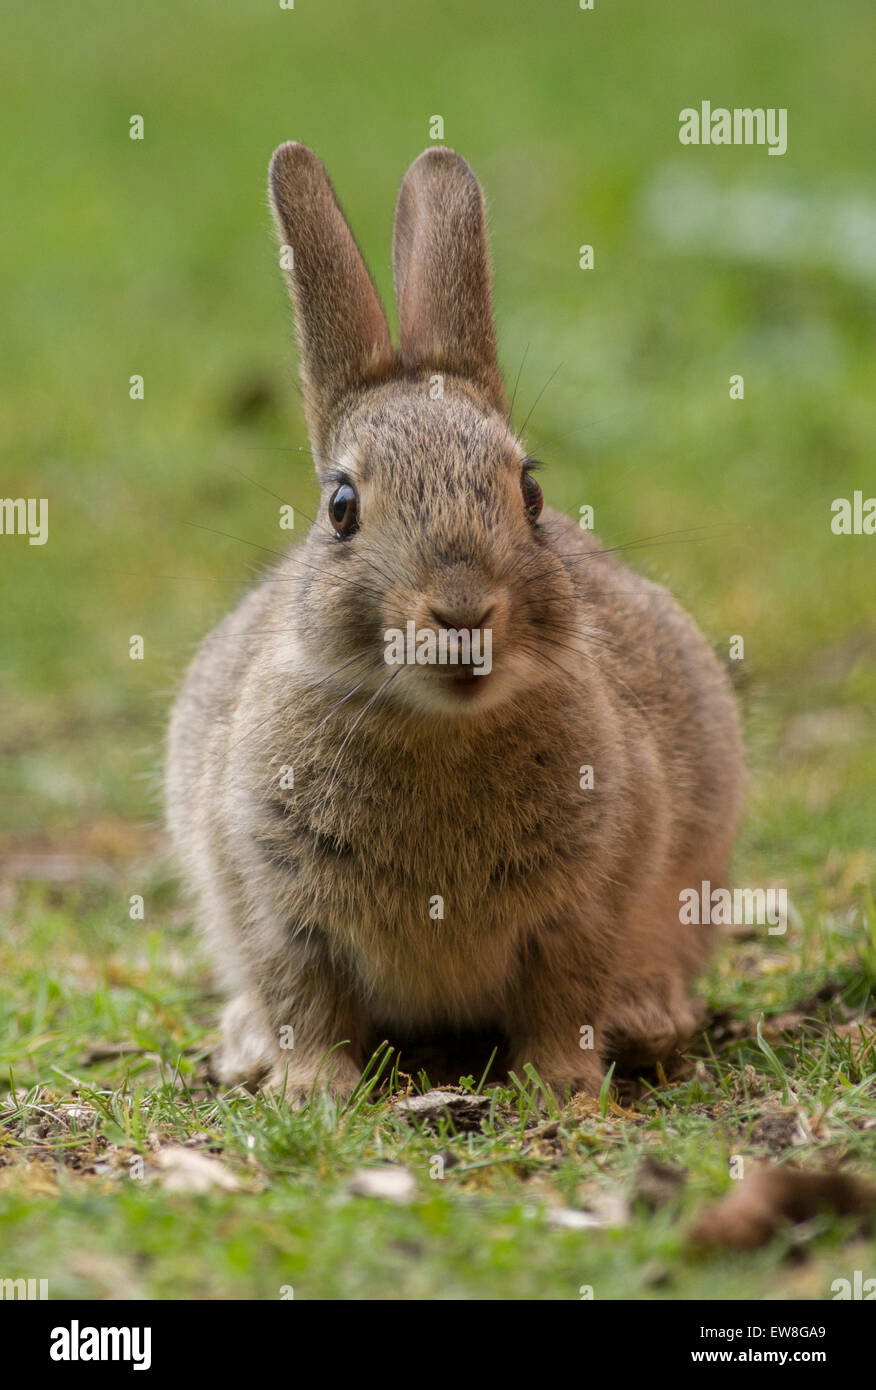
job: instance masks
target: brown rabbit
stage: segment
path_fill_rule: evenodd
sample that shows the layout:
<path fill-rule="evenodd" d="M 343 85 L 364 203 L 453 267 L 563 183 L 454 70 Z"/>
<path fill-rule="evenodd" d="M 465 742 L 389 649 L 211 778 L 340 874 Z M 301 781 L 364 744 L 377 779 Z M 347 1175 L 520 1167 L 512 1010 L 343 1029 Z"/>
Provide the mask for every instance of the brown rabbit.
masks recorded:
<path fill-rule="evenodd" d="M 697 1021 L 686 987 L 708 954 L 710 929 L 679 924 L 679 892 L 706 879 L 721 885 L 741 799 L 742 757 L 736 709 L 720 666 L 698 630 L 665 590 L 630 571 L 571 520 L 545 508 L 524 447 L 512 431 L 496 354 L 483 196 L 469 165 L 449 148 L 429 148 L 408 170 L 398 196 L 392 249 L 401 346 L 394 351 L 383 309 L 320 159 L 291 142 L 272 157 L 269 188 L 281 240 L 287 245 L 307 417 L 323 500 L 309 536 L 204 641 L 186 678 L 171 721 L 167 787 L 169 823 L 229 997 L 217 1070 L 222 1081 L 306 1089 L 322 1078 L 342 1095 L 354 1088 L 374 1033 L 493 1027 L 505 1036 L 516 1071 L 530 1063 L 555 1090 L 599 1089 L 607 1059 L 653 1062 L 687 1040 Z M 492 634 L 492 670 L 466 663 L 386 664 L 386 634 L 408 626 L 434 636 Z"/>

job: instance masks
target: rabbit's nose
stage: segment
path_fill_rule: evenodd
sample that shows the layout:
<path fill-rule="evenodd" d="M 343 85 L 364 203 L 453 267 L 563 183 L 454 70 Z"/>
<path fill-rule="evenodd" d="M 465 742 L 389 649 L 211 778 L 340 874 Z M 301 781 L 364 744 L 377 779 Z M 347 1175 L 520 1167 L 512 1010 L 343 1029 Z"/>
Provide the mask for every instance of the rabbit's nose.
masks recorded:
<path fill-rule="evenodd" d="M 476 619 L 472 619 L 473 610 L 460 607 L 452 613 L 445 612 L 434 607 L 430 608 L 430 615 L 440 628 L 459 631 L 464 630 L 482 630 L 493 613 L 494 605 L 490 604 Z"/>

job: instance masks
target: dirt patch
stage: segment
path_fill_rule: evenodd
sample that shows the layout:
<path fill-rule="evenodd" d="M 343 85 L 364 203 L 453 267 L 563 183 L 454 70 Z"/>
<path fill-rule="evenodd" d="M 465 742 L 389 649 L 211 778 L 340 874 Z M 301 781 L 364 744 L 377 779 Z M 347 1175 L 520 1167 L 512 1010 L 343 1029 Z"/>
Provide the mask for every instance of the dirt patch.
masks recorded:
<path fill-rule="evenodd" d="M 687 1169 L 663 1163 L 647 1155 L 639 1164 L 633 1181 L 632 1200 L 634 1204 L 642 1204 L 652 1213 L 679 1195 L 683 1189 L 687 1179 Z"/>
<path fill-rule="evenodd" d="M 749 1135 L 749 1143 L 756 1148 L 766 1149 L 773 1153 L 778 1154 L 794 1146 L 808 1143 L 808 1138 L 797 1110 L 767 1102 L 751 1127 Z"/>

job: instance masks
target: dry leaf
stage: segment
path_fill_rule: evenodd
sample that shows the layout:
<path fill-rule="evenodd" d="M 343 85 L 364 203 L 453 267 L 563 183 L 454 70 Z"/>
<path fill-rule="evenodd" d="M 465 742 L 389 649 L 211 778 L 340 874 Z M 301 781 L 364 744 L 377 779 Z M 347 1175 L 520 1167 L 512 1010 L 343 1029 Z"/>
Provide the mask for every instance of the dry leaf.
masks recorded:
<path fill-rule="evenodd" d="M 459 1129 L 479 1129 L 481 1120 L 489 1114 L 491 1101 L 489 1096 L 472 1094 L 447 1088 L 432 1089 L 422 1095 L 410 1096 L 396 1102 L 393 1108 L 396 1114 L 404 1118 L 411 1118 L 432 1124 L 443 1117 L 449 1117 Z"/>
<path fill-rule="evenodd" d="M 546 1215 L 547 1224 L 568 1229 L 615 1229 L 628 1225 L 630 1218 L 629 1205 L 621 1194 L 614 1192 L 599 1192 L 589 1203 L 588 1208 L 583 1210 L 563 1207 L 550 1209 Z"/>
<path fill-rule="evenodd" d="M 547 1214 L 546 1219 L 548 1225 L 569 1229 L 580 1229 L 599 1228 L 605 1225 L 604 1221 L 594 1213 L 581 1211 L 569 1208 L 558 1208 L 550 1210 Z"/>
<path fill-rule="evenodd" d="M 195 1150 L 179 1146 L 167 1146 L 157 1152 L 154 1161 L 161 1170 L 161 1184 L 167 1191 L 203 1193 L 216 1188 L 227 1191 L 234 1191 L 240 1188 L 239 1180 L 218 1160 Z"/>
<path fill-rule="evenodd" d="M 689 1233 L 691 1243 L 702 1248 L 754 1249 L 767 1243 L 784 1221 L 799 1223 L 812 1217 L 822 1210 L 830 1210 L 839 1215 L 863 1215 L 876 1212 L 876 1187 L 850 1175 L 836 1172 L 806 1172 L 784 1166 L 757 1168 L 740 1182 L 736 1189 L 702 1214 Z"/>
<path fill-rule="evenodd" d="M 406 1204 L 413 1200 L 416 1193 L 416 1182 L 411 1173 L 405 1168 L 399 1165 L 382 1165 L 358 1170 L 349 1182 L 349 1191 L 358 1196 L 371 1197 L 399 1204 Z"/>

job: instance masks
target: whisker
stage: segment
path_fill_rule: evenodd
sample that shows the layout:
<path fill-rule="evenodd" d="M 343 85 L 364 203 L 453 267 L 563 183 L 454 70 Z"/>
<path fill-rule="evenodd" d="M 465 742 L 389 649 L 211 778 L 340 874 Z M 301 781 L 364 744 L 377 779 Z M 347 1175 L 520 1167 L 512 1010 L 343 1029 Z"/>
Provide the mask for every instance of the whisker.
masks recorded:
<path fill-rule="evenodd" d="M 365 676 L 342 697 L 301 741 L 305 742 L 315 735 L 336 712 L 345 703 L 365 684 L 370 677 L 382 669 L 386 664 L 382 658 L 378 665 L 369 669 Z"/>
<path fill-rule="evenodd" d="M 649 712 L 636 691 L 615 672 L 606 669 L 594 658 L 576 648 L 545 638 L 552 645 L 557 646 L 584 660 L 597 669 L 603 677 L 614 681 L 628 692 L 646 719 L 650 723 Z M 545 653 L 525 642 L 520 644 L 533 655 L 554 665 L 568 679 L 570 671 Z"/>
<path fill-rule="evenodd" d="M 602 649 L 621 656 L 626 654 L 627 649 L 610 641 L 607 635 L 598 630 L 588 629 L 582 633 L 580 629 L 568 623 L 558 622 L 543 618 L 532 617 L 533 627 L 538 631 L 546 630 L 561 635 L 579 638 L 590 643 L 594 643 Z"/>
<path fill-rule="evenodd" d="M 660 533 L 650 537 L 638 538 L 631 541 L 582 553 L 576 552 L 551 552 L 556 559 L 578 563 L 595 559 L 601 556 L 640 548 L 655 547 L 662 545 L 687 543 L 715 539 L 716 535 L 692 535 L 691 532 L 708 530 L 708 526 L 701 526 Z M 546 569 L 533 575 L 525 572 L 524 576 L 530 584 L 563 571 L 569 572 L 564 564 Z M 713 526 L 735 529 L 735 523 L 714 523 Z M 719 538 L 724 532 L 720 529 L 717 534 Z"/>
<path fill-rule="evenodd" d="M 161 581 L 204 582 L 233 584 L 252 583 L 258 579 L 258 575 L 227 577 L 222 577 L 207 575 L 180 575 L 158 574 L 151 572 L 133 572 L 110 569 L 97 568 L 94 572 L 117 577 L 123 577 L 141 579 L 157 579 Z M 261 582 L 271 582 L 269 579 Z"/>
<path fill-rule="evenodd" d="M 345 669 L 355 661 L 370 653 L 370 647 L 356 652 L 338 668 L 314 682 L 307 685 L 308 690 L 312 690 L 317 688 L 322 685 L 325 681 L 338 674 Z"/>
<path fill-rule="evenodd" d="M 322 523 L 272 490 L 257 480 L 250 477 L 241 470 L 232 465 L 233 471 L 250 483 L 258 487 L 285 505 L 293 508 L 295 512 L 306 519 L 318 530 L 332 540 L 334 534 Z M 392 579 L 399 580 L 403 577 L 397 573 L 388 573 L 369 560 L 367 554 L 363 553 L 365 548 L 360 541 L 355 549 L 357 554 L 384 582 Z"/>
<path fill-rule="evenodd" d="M 714 539 L 729 531 L 736 530 L 746 523 L 714 522 L 664 532 L 622 543 L 615 547 L 609 547 L 596 552 L 588 552 L 582 556 L 580 552 L 555 552 L 562 558 L 588 558 L 593 554 L 609 553 L 613 550 L 630 547 L 635 545 L 656 543 L 657 541 L 678 536 L 689 536 L 693 539 Z M 694 536 L 694 532 L 712 532 L 712 535 Z"/>
<path fill-rule="evenodd" d="M 395 670 L 391 671 L 387 678 L 378 689 L 365 704 L 343 740 L 330 769 L 329 774 L 330 782 L 320 810 L 319 817 L 314 834 L 319 837 L 327 804 L 334 787 L 337 775 L 335 769 L 339 769 L 340 760 L 346 747 L 362 719 L 403 668 L 398 666 Z"/>
<path fill-rule="evenodd" d="M 525 347 L 515 381 L 507 418 L 509 427 L 513 428 L 511 424 L 513 410 L 522 373 L 529 350 L 530 345 L 528 342 Z"/>
<path fill-rule="evenodd" d="M 536 397 L 518 433 L 518 437 L 523 435 L 530 418 L 545 392 L 564 364 L 562 361 L 553 371 Z"/>
<path fill-rule="evenodd" d="M 189 520 L 185 520 L 184 524 L 196 529 L 200 529 L 224 538 L 231 539 L 243 544 L 246 544 L 280 559 L 287 559 L 286 554 L 274 549 L 235 535 Z"/>
<path fill-rule="evenodd" d="M 377 673 L 385 663 L 381 661 L 377 666 L 369 669 L 360 681 L 329 710 L 325 717 L 300 740 L 301 744 L 307 742 L 340 707 L 344 703 L 362 687 L 371 676 Z M 259 724 L 248 730 L 238 739 L 226 749 L 226 755 L 243 744 L 247 739 L 264 732 L 263 726 Z M 314 688 L 325 680 L 329 679 L 353 663 L 353 660 L 371 654 L 367 651 L 355 653 L 353 658 L 343 664 L 337 671 L 332 672 L 307 688 Z"/>
<path fill-rule="evenodd" d="M 327 582 L 340 582 L 370 594 L 378 599 L 383 597 L 382 591 L 360 583 L 346 576 L 328 575 L 322 567 L 309 564 L 298 556 L 294 549 L 284 553 L 240 537 L 196 522 L 186 521 L 189 526 L 254 547 L 278 558 L 282 561 L 299 564 L 316 572 Z"/>

